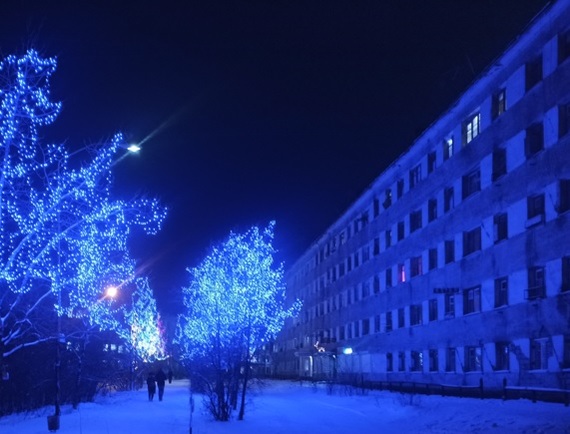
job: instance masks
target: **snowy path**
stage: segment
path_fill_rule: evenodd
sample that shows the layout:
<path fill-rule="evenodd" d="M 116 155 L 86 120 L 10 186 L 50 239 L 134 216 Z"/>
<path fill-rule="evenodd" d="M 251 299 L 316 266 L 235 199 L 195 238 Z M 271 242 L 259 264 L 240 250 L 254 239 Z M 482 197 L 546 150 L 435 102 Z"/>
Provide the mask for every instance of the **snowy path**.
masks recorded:
<path fill-rule="evenodd" d="M 344 396 L 340 387 L 333 396 L 327 395 L 324 388 L 287 382 L 269 382 L 266 388 L 255 393 L 246 411 L 246 420 L 223 423 L 212 422 L 201 412 L 201 397 L 196 396 L 196 411 L 193 417 L 193 434 L 317 434 L 358 433 L 362 434 L 389 433 L 536 433 L 570 433 L 570 408 L 557 404 L 532 403 L 528 401 L 507 401 L 449 398 L 433 396 L 415 396 L 413 406 L 408 396 L 384 392 L 371 392 L 365 396 Z M 189 434 L 189 405 L 187 381 L 179 380 L 166 385 L 164 402 L 148 402 L 145 390 L 120 393 L 99 399 L 94 403 L 82 404 L 76 412 L 67 406 L 63 407 L 59 434 Z M 51 407 L 38 415 L 14 415 L 0 419 L 0 434 L 48 434 L 46 416 L 52 412 Z"/>

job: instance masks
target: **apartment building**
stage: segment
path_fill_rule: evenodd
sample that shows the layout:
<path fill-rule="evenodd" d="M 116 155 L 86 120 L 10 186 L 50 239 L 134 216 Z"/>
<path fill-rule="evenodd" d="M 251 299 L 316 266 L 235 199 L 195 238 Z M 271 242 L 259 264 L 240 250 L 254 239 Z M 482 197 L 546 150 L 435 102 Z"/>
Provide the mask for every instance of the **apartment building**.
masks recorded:
<path fill-rule="evenodd" d="M 510 385 L 570 388 L 570 0 L 558 0 L 548 7 L 439 119 L 420 135 L 408 150 L 389 166 L 325 233 L 286 272 L 288 298 L 304 300 L 301 314 L 287 323 L 271 349 L 272 370 L 276 375 L 320 378 L 350 373 L 372 381 L 410 381 L 443 384 L 501 386 L 506 380 Z"/>

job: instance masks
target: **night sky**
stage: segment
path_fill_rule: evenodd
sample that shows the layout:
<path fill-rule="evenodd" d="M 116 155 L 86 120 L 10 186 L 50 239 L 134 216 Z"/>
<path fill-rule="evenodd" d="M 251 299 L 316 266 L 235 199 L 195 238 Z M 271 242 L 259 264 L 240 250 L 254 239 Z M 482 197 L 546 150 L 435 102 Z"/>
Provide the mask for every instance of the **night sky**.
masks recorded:
<path fill-rule="evenodd" d="M 396 157 L 458 97 L 485 67 L 505 49 L 548 1 L 530 0 L 225 1 L 46 1 L 4 1 L 0 13 L 0 55 L 21 54 L 29 47 L 58 58 L 58 69 L 52 80 L 52 99 L 63 101 L 63 111 L 56 123 L 43 131 L 45 142 L 65 142 L 72 148 L 107 139 L 122 131 L 130 142 L 143 142 L 141 154 L 122 161 L 116 168 L 116 194 L 124 199 L 137 195 L 157 197 L 171 209 L 163 230 L 157 237 L 137 237 L 132 244 L 134 256 L 148 268 L 161 311 L 177 312 L 179 288 L 188 283 L 187 267 L 196 266 L 214 244 L 224 239 L 230 230 L 241 231 L 255 224 L 262 225 L 273 219 L 277 221 L 275 246 L 286 268 L 323 233 Z"/>

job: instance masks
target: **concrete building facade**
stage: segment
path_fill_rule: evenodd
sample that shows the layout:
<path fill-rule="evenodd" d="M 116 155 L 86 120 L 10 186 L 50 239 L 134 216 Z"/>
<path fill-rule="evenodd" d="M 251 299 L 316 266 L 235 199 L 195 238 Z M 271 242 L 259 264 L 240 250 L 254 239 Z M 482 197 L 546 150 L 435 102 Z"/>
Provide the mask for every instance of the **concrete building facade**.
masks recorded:
<path fill-rule="evenodd" d="M 415 140 L 411 147 L 387 168 L 326 232 L 286 272 L 288 298 L 303 300 L 302 313 L 288 322 L 272 347 L 271 360 L 273 373 L 280 376 L 325 377 L 351 373 L 373 381 L 408 381 L 443 384 L 501 386 L 506 380 L 510 385 L 570 388 L 570 0 L 558 0 L 537 17 L 509 48 L 472 84 L 456 103 Z"/>

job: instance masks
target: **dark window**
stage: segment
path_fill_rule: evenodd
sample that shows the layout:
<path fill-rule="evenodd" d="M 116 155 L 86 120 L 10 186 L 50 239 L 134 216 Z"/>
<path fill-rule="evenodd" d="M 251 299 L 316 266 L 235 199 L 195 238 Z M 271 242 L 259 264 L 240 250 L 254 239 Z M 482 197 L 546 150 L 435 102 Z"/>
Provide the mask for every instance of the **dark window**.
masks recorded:
<path fill-rule="evenodd" d="M 455 244 L 454 240 L 446 240 L 444 245 L 445 247 L 445 264 L 452 263 L 455 259 Z"/>
<path fill-rule="evenodd" d="M 455 372 L 456 370 L 456 349 L 454 348 L 446 348 L 446 364 L 445 368 L 446 372 Z"/>
<path fill-rule="evenodd" d="M 559 196 L 558 213 L 562 213 L 570 210 L 570 179 L 562 179 L 559 183 Z"/>
<path fill-rule="evenodd" d="M 388 332 L 392 331 L 393 329 L 392 312 L 387 312 L 386 315 L 386 322 L 385 331 Z"/>
<path fill-rule="evenodd" d="M 421 180 L 421 165 L 418 165 L 409 171 L 409 188 L 411 189 L 417 185 Z"/>
<path fill-rule="evenodd" d="M 453 138 L 450 138 L 443 141 L 443 160 L 445 161 L 449 159 L 454 153 L 454 143 Z"/>
<path fill-rule="evenodd" d="M 399 200 L 402 196 L 404 191 L 404 181 L 405 180 L 401 179 L 397 181 L 397 197 Z"/>
<path fill-rule="evenodd" d="M 402 328 L 405 327 L 405 312 L 404 308 L 399 308 L 398 311 L 398 328 Z"/>
<path fill-rule="evenodd" d="M 370 321 L 369 319 L 365 319 L 363 320 L 362 321 L 362 335 L 368 335 L 370 332 Z"/>
<path fill-rule="evenodd" d="M 525 88 L 527 92 L 529 90 L 542 80 L 542 55 L 540 55 L 531 61 L 526 63 L 525 68 Z"/>
<path fill-rule="evenodd" d="M 419 256 L 411 258 L 411 268 L 410 273 L 411 277 L 414 277 L 422 274 L 423 270 L 422 269 L 422 256 Z"/>
<path fill-rule="evenodd" d="M 444 212 L 447 212 L 454 208 L 454 191 L 453 187 L 449 187 L 444 190 Z"/>
<path fill-rule="evenodd" d="M 434 249 L 429 249 L 429 254 L 428 252 L 429 258 L 429 270 L 432 270 L 438 267 L 438 253 L 437 248 L 432 248 Z"/>
<path fill-rule="evenodd" d="M 476 287 L 467 289 L 463 291 L 463 314 L 466 315 L 472 313 L 481 311 L 481 290 L 480 285 Z"/>
<path fill-rule="evenodd" d="M 539 216 L 544 216 L 544 194 L 538 194 L 540 195 L 530 196 L 527 199 L 527 217 L 529 220 L 535 218 Z"/>
<path fill-rule="evenodd" d="M 561 291 L 565 292 L 566 291 L 570 291 L 570 256 L 567 256 L 562 258 L 561 271 L 562 276 L 561 281 L 562 281 L 561 286 Z"/>
<path fill-rule="evenodd" d="M 410 213 L 410 233 L 415 231 L 421 228 L 422 226 L 422 214 L 421 209 Z"/>
<path fill-rule="evenodd" d="M 480 371 L 481 369 L 481 348 L 474 346 L 466 346 L 465 349 L 465 365 L 464 363 L 465 372 Z"/>
<path fill-rule="evenodd" d="M 380 212 L 380 208 L 379 199 L 375 197 L 373 201 L 373 216 L 374 218 L 378 217 L 378 216 Z"/>
<path fill-rule="evenodd" d="M 444 301 L 444 314 L 445 318 L 454 318 L 455 316 L 455 295 L 453 294 L 445 294 Z"/>
<path fill-rule="evenodd" d="M 392 280 L 393 282 L 392 275 L 392 268 L 387 268 L 386 271 L 385 276 L 386 284 L 386 288 L 390 288 L 392 285 Z"/>
<path fill-rule="evenodd" d="M 399 351 L 398 354 L 398 370 L 401 372 L 405 371 L 405 352 L 401 351 Z"/>
<path fill-rule="evenodd" d="M 368 245 L 362 248 L 362 262 L 364 263 L 368 261 L 370 257 L 370 250 Z"/>
<path fill-rule="evenodd" d="M 393 354 L 391 353 L 387 353 L 386 356 L 386 362 L 387 368 L 386 368 L 389 372 L 393 371 Z"/>
<path fill-rule="evenodd" d="M 370 290 L 370 283 L 369 281 L 362 283 L 362 298 L 365 298 L 370 296 L 371 295 Z"/>
<path fill-rule="evenodd" d="M 430 222 L 436 219 L 437 217 L 437 199 L 433 198 L 435 199 L 429 199 L 428 204 L 428 222 Z"/>
<path fill-rule="evenodd" d="M 507 106 L 506 105 L 506 90 L 504 87 L 494 94 L 492 98 L 492 118 L 493 120 L 497 118 L 506 111 Z"/>
<path fill-rule="evenodd" d="M 360 265 L 359 260 L 359 252 L 356 252 L 353 257 L 353 262 L 354 268 L 356 268 Z"/>
<path fill-rule="evenodd" d="M 481 117 L 480 113 L 476 113 L 468 118 L 463 122 L 462 126 L 463 146 L 469 143 L 474 139 L 480 134 L 480 125 Z"/>
<path fill-rule="evenodd" d="M 560 64 L 570 56 L 570 30 L 567 31 L 558 35 L 558 64 Z"/>
<path fill-rule="evenodd" d="M 495 279 L 495 303 L 494 307 L 498 307 L 508 305 L 508 277 L 503 277 L 501 278 Z"/>
<path fill-rule="evenodd" d="M 398 241 L 400 241 L 404 239 L 405 229 L 404 222 L 402 221 L 400 222 L 398 222 L 397 229 L 397 237 Z"/>
<path fill-rule="evenodd" d="M 481 229 L 482 228 L 478 227 L 470 231 L 463 232 L 463 255 L 464 257 L 476 251 L 481 250 Z"/>
<path fill-rule="evenodd" d="M 438 304 L 437 299 L 431 299 L 433 300 L 429 300 L 428 305 L 429 309 L 429 321 L 437 321 L 438 317 Z"/>
<path fill-rule="evenodd" d="M 381 329 L 380 326 L 380 315 L 375 315 L 374 320 L 374 333 L 379 333 Z"/>
<path fill-rule="evenodd" d="M 345 272 L 345 263 L 343 262 L 339 264 L 339 277 L 340 277 L 344 276 Z"/>
<path fill-rule="evenodd" d="M 558 106 L 559 120 L 559 138 L 561 138 L 567 134 L 570 130 L 570 103 Z"/>
<path fill-rule="evenodd" d="M 377 236 L 374 240 L 373 254 L 376 256 L 377 255 L 380 253 L 380 240 Z"/>
<path fill-rule="evenodd" d="M 462 177 L 462 195 L 463 199 L 464 199 L 477 192 L 481 190 L 480 174 L 480 170 L 477 169 Z"/>
<path fill-rule="evenodd" d="M 544 267 L 530 267 L 528 270 L 528 288 L 526 291 L 526 299 L 532 300 L 540 298 L 544 298 L 546 294 L 545 288 Z"/>
<path fill-rule="evenodd" d="M 530 370 L 546 369 L 545 339 L 543 339 L 530 339 Z"/>
<path fill-rule="evenodd" d="M 348 256 L 347 259 L 347 272 L 351 271 L 352 269 L 352 260 L 351 256 Z"/>
<path fill-rule="evenodd" d="M 432 372 L 437 372 L 439 363 L 438 362 L 438 350 L 436 349 L 430 349 L 429 352 L 429 371 Z"/>
<path fill-rule="evenodd" d="M 525 154 L 527 158 L 531 157 L 540 151 L 544 148 L 543 129 L 543 125 L 541 122 L 530 125 L 526 130 L 525 145 Z"/>
<path fill-rule="evenodd" d="M 385 231 L 385 235 L 386 247 L 387 248 L 391 246 L 392 236 L 392 231 L 389 229 Z"/>
<path fill-rule="evenodd" d="M 492 181 L 495 181 L 507 173 L 506 149 L 498 149 L 493 152 L 492 163 Z"/>
<path fill-rule="evenodd" d="M 436 166 L 436 152 L 432 152 L 428 154 L 427 159 L 427 168 L 428 174 L 433 172 L 435 170 Z"/>
<path fill-rule="evenodd" d="M 422 352 L 416 351 L 411 351 L 411 362 L 410 371 L 419 372 L 423 371 L 423 361 Z"/>
<path fill-rule="evenodd" d="M 383 207 L 386 209 L 390 207 L 392 203 L 392 194 L 391 189 L 386 189 L 385 192 L 385 199 L 383 203 Z"/>
<path fill-rule="evenodd" d="M 373 289 L 374 293 L 376 293 L 380 292 L 380 279 L 378 275 L 375 275 L 374 278 L 373 285 Z"/>
<path fill-rule="evenodd" d="M 503 214 L 498 214 L 494 216 L 494 243 L 497 243 L 503 240 L 508 238 L 508 217 L 507 213 L 501 213 Z"/>
<path fill-rule="evenodd" d="M 570 368 L 570 335 L 564 335 L 563 340 L 563 354 L 562 369 L 566 369 Z"/>
<path fill-rule="evenodd" d="M 495 370 L 499 371 L 500 370 L 509 370 L 509 346 L 508 342 L 495 342 Z"/>
<path fill-rule="evenodd" d="M 420 305 L 411 305 L 410 308 L 410 323 L 412 326 L 417 325 L 421 325 L 422 323 L 422 306 Z"/>

